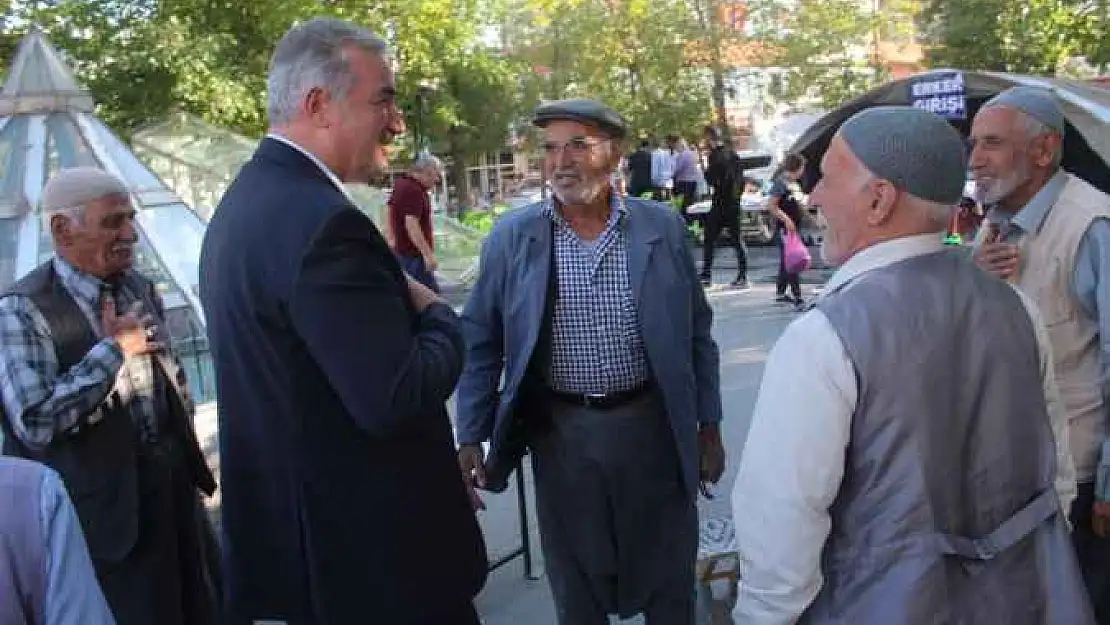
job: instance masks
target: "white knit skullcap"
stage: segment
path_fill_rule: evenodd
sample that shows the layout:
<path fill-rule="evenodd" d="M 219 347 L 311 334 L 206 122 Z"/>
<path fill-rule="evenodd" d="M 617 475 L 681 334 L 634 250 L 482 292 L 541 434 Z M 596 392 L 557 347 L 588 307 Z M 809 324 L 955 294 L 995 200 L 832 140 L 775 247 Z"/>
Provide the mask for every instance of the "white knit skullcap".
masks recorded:
<path fill-rule="evenodd" d="M 110 195 L 120 194 L 127 195 L 129 191 L 123 182 L 115 176 L 99 168 L 88 166 L 62 169 L 45 185 L 42 196 L 42 210 L 46 213 L 84 206 L 88 202 L 100 199 Z"/>
<path fill-rule="evenodd" d="M 1051 131 L 1062 136 L 1065 134 L 1067 125 L 1066 118 L 1057 98 L 1051 90 L 1030 86 L 1016 86 L 1002 92 L 984 104 L 981 110 L 998 106 L 1005 107 L 1017 110 L 1037 120 Z"/>

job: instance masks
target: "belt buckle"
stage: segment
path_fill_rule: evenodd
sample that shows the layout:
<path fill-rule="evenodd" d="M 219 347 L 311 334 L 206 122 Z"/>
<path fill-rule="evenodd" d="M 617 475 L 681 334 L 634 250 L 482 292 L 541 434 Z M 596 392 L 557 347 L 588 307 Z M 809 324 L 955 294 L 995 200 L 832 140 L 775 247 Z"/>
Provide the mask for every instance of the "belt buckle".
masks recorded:
<path fill-rule="evenodd" d="M 608 395 L 604 393 L 587 393 L 583 395 L 585 407 L 594 407 L 601 404 Z"/>

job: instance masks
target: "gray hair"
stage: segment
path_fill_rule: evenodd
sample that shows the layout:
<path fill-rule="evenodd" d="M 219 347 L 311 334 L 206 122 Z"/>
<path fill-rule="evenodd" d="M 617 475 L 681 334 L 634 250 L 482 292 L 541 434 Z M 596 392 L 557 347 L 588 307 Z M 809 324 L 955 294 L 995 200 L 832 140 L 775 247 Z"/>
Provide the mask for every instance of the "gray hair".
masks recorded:
<path fill-rule="evenodd" d="M 1027 139 L 1030 141 L 1043 135 L 1050 134 L 1060 136 L 1057 131 L 1024 111 L 1016 110 L 1019 115 L 1020 125 Z M 1053 159 L 1051 163 L 1051 169 L 1055 170 L 1059 168 L 1062 162 L 1063 154 L 1063 143 L 1061 140 L 1055 148 L 1053 154 Z"/>
<path fill-rule="evenodd" d="M 52 230 L 52 224 L 54 216 L 63 216 L 70 220 L 79 224 L 83 224 L 85 216 L 85 205 L 48 210 L 42 211 L 42 228 L 48 232 Z"/>
<path fill-rule="evenodd" d="M 85 205 L 90 202 L 114 195 L 129 196 L 129 192 L 124 182 L 117 177 L 99 168 L 86 166 L 62 169 L 52 178 L 47 183 L 44 187 L 41 199 L 43 227 L 49 231 L 54 216 L 60 215 L 79 222 L 84 219 Z"/>
<path fill-rule="evenodd" d="M 908 192 L 909 199 L 907 205 L 923 213 L 929 222 L 935 225 L 938 229 L 947 227 L 953 211 L 953 205 L 920 198 Z M 873 181 L 881 178 L 866 168 L 863 164 L 859 163 L 861 170 L 859 174 L 859 185 L 861 189 Z"/>
<path fill-rule="evenodd" d="M 324 88 L 333 98 L 344 99 L 355 81 L 344 53 L 348 46 L 355 46 L 369 53 L 383 55 L 389 52 L 385 41 L 372 32 L 344 21 L 330 18 L 315 18 L 304 23 L 293 26 L 277 44 L 271 61 L 267 80 L 268 102 L 267 111 L 271 124 L 282 125 L 291 122 L 305 96 L 312 88 Z"/>
<path fill-rule="evenodd" d="M 440 173 L 443 173 L 443 165 L 441 160 L 437 157 L 427 152 L 420 152 L 410 166 L 410 169 L 416 171 L 425 171 L 434 170 Z"/>

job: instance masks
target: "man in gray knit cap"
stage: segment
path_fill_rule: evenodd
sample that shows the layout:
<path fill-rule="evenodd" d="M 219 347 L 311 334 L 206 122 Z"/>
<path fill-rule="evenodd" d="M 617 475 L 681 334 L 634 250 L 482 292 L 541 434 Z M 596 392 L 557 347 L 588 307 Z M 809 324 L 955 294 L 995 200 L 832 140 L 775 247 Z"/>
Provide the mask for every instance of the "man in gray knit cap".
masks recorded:
<path fill-rule="evenodd" d="M 732 500 L 743 577 L 734 618 L 738 625 L 806 624 L 905 625 L 948 623 L 1027 625 L 1090 624 L 1092 620 L 1060 504 L 1071 498 L 1066 451 L 1053 443 L 1065 426 L 1053 380 L 1045 330 L 1035 310 L 1016 289 L 976 269 L 966 258 L 945 250 L 942 239 L 951 208 L 960 197 L 967 167 L 962 141 L 955 129 L 935 114 L 909 107 L 879 107 L 860 112 L 842 125 L 821 162 L 823 177 L 811 195 L 830 223 L 824 253 L 839 268 L 813 307 L 788 327 L 768 357 Z"/>
<path fill-rule="evenodd" d="M 1021 86 L 1002 93 L 982 107 L 973 123 L 971 165 L 980 199 L 990 210 L 977 242 L 976 259 L 983 268 L 1011 282 L 1036 301 L 1050 330 L 1057 378 L 1069 418 L 1069 435 L 1079 483 L 1077 497 L 1071 509 L 1072 537 L 1099 624 L 1110 625 L 1110 419 L 1107 382 L 1110 378 L 1110 219 L 1110 196 L 1061 168 L 1066 121 L 1060 105 L 1049 90 Z"/>
<path fill-rule="evenodd" d="M 58 472 L 72 496 L 101 589 L 119 625 L 205 625 L 217 622 L 219 602 L 215 540 L 199 498 L 200 491 L 211 495 L 216 486 L 192 428 L 193 409 L 182 367 L 168 350 L 162 301 L 152 282 L 132 270 L 137 234 L 129 191 L 119 179 L 96 167 L 63 168 L 41 191 L 43 224 L 50 232 L 56 254 L 0 295 L 0 424 L 4 432 L 3 454 L 37 460 Z"/>

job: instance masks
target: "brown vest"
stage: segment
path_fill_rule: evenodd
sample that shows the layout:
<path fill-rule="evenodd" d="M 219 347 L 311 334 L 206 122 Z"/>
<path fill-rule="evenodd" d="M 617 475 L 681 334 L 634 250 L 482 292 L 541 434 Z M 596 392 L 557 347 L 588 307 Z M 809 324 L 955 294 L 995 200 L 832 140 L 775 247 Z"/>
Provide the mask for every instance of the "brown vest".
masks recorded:
<path fill-rule="evenodd" d="M 1070 443 L 1078 480 L 1083 483 L 1092 480 L 1096 470 L 1100 445 L 1108 433 L 1106 406 L 1102 391 L 1100 331 L 1098 320 L 1090 317 L 1074 296 L 1072 286 L 1078 246 L 1093 220 L 1097 218 L 1110 218 L 1110 197 L 1076 176 L 1067 173 L 1068 182 L 1056 203 L 1049 211 L 1039 232 L 1026 234 L 1020 242 L 1022 262 L 1016 285 L 1035 301 L 1043 317 L 1052 346 L 1057 382 L 1068 414 Z"/>

